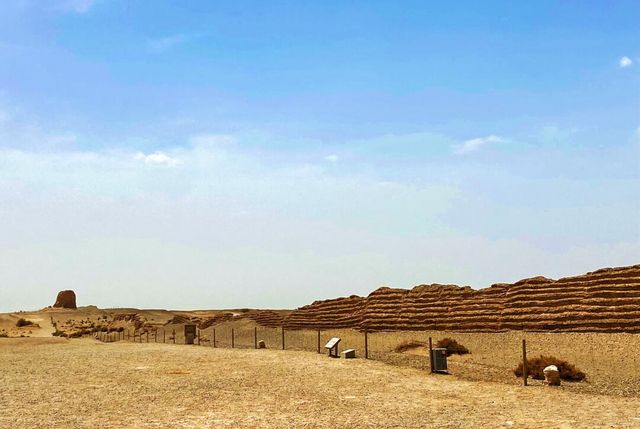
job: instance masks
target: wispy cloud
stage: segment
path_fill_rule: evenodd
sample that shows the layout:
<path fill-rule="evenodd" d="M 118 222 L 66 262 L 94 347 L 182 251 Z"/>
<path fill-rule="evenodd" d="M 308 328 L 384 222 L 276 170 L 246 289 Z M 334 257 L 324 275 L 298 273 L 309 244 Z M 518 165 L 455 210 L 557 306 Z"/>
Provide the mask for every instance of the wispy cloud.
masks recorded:
<path fill-rule="evenodd" d="M 633 62 L 630 57 L 624 56 L 619 59 L 619 67 L 624 68 L 631 66 L 633 63 Z"/>
<path fill-rule="evenodd" d="M 87 13 L 97 2 L 97 0 L 63 0 L 59 6 L 61 10 L 68 12 L 76 13 L 81 14 Z"/>
<path fill-rule="evenodd" d="M 339 157 L 335 154 L 331 154 L 326 156 L 325 155 L 324 160 L 333 163 L 337 162 L 339 159 Z"/>
<path fill-rule="evenodd" d="M 145 164 L 166 166 L 169 167 L 175 167 L 183 162 L 178 159 L 174 158 L 168 155 L 163 152 L 158 151 L 147 155 L 141 152 L 136 153 L 134 156 L 135 159 L 143 161 Z"/>
<path fill-rule="evenodd" d="M 488 135 L 490 136 L 475 138 L 467 140 L 460 145 L 454 145 L 454 153 L 458 155 L 463 155 L 478 151 L 480 149 L 488 144 L 504 142 L 504 139 L 495 135 Z"/>
<path fill-rule="evenodd" d="M 177 34 L 149 40 L 147 44 L 149 51 L 156 54 L 163 53 L 171 49 L 202 36 L 202 34 Z"/>

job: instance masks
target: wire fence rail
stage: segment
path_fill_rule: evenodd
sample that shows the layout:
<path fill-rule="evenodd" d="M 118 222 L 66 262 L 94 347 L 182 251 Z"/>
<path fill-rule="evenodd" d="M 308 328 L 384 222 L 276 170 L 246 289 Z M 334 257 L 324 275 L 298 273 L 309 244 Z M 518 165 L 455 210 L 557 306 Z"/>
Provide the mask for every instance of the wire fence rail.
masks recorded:
<path fill-rule="evenodd" d="M 586 373 L 588 386 L 623 394 L 640 395 L 640 334 L 560 333 L 518 332 L 492 333 L 465 333 L 446 331 L 419 331 L 363 332 L 350 329 L 304 330 L 287 330 L 282 327 L 244 326 L 223 323 L 204 329 L 197 329 L 192 344 L 206 347 L 219 348 L 257 349 L 261 343 L 268 349 L 295 350 L 325 353 L 324 345 L 333 337 L 340 337 L 339 350 L 354 349 L 358 358 L 372 359 L 396 365 L 407 366 L 427 371 L 433 370 L 429 349 L 445 338 L 452 338 L 469 349 L 470 355 L 450 357 L 448 362 L 449 372 L 467 379 L 488 380 L 527 384 L 528 377 L 515 378 L 514 369 L 523 362 L 526 375 L 526 357 L 551 356 L 572 363 Z M 175 324 L 156 328 L 131 329 L 96 333 L 96 339 L 105 342 L 125 341 L 137 343 L 158 343 L 182 345 L 188 344 L 184 325 Z M 411 343 L 416 347 L 398 352 L 399 345 Z"/>

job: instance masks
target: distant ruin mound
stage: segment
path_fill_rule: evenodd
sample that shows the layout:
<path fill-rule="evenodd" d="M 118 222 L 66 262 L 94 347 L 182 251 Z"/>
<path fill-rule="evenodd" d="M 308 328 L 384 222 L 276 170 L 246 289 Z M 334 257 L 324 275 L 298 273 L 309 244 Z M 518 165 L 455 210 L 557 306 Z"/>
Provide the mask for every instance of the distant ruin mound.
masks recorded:
<path fill-rule="evenodd" d="M 223 312 L 202 321 L 199 325 L 199 329 L 205 329 L 212 326 L 229 321 L 236 321 L 246 319 L 251 320 L 262 326 L 273 328 L 282 326 L 284 318 L 280 313 L 270 310 L 252 310 L 248 309 L 238 314 L 231 312 Z"/>
<path fill-rule="evenodd" d="M 72 290 L 65 290 L 59 292 L 57 296 L 56 300 L 53 306 L 54 308 L 77 309 L 75 292 Z"/>

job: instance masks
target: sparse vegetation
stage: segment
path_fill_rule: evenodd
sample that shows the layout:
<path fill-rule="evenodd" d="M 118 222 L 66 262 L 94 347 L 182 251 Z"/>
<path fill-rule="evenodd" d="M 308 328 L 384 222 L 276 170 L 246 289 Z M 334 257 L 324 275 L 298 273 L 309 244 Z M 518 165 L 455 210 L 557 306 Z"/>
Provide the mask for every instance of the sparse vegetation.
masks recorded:
<path fill-rule="evenodd" d="M 459 343 L 455 340 L 450 338 L 445 338 L 440 340 L 436 343 L 435 347 L 440 348 L 446 348 L 446 355 L 449 356 L 456 354 L 460 355 L 469 354 L 470 352 L 466 347 Z"/>
<path fill-rule="evenodd" d="M 414 349 L 427 346 L 426 345 L 426 343 L 421 341 L 411 340 L 407 340 L 397 345 L 394 349 L 394 351 L 400 353 L 404 352 L 408 350 Z"/>
<path fill-rule="evenodd" d="M 558 369 L 560 373 L 560 379 L 568 381 L 581 381 L 586 378 L 586 374 L 578 369 L 576 366 L 566 361 L 550 356 L 544 356 L 540 356 L 535 358 L 527 359 L 527 367 L 528 375 L 534 379 L 541 380 L 545 380 L 543 369 L 550 365 L 555 365 Z M 513 370 L 516 377 L 522 377 L 523 373 L 523 365 L 522 362 Z"/>
<path fill-rule="evenodd" d="M 3 331 L 4 332 L 0 332 L 0 338 L 8 338 L 8 333 Z"/>
<path fill-rule="evenodd" d="M 16 322 L 16 326 L 18 327 L 22 327 L 29 326 L 33 325 L 33 322 L 29 320 L 22 318 L 21 318 Z"/>

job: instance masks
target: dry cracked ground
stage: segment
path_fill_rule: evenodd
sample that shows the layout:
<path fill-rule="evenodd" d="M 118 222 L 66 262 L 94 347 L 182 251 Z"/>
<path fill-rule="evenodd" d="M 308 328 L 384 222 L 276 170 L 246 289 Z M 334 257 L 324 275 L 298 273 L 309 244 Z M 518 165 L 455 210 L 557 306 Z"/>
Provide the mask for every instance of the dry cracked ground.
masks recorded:
<path fill-rule="evenodd" d="M 0 428 L 333 428 L 337 427 L 370 428 L 640 428 L 640 399 L 579 393 L 556 388 L 537 386 L 524 387 L 487 382 L 464 381 L 451 376 L 429 375 L 417 369 L 397 367 L 373 361 L 333 359 L 310 352 L 263 350 L 214 349 L 207 347 L 155 344 L 101 343 L 85 339 L 75 340 L 26 338 L 22 339 L 0 339 Z"/>

